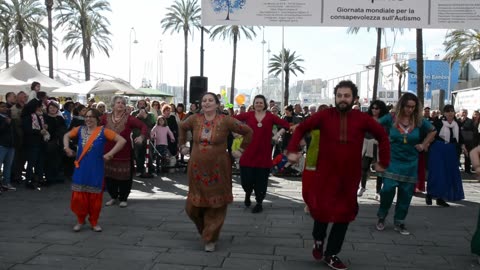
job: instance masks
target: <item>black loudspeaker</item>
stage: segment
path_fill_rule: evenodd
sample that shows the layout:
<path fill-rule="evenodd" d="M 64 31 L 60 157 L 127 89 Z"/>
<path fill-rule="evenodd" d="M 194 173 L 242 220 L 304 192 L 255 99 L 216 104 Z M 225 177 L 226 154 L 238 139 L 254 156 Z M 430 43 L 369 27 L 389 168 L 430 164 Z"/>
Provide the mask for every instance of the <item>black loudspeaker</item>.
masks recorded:
<path fill-rule="evenodd" d="M 200 103 L 201 101 L 202 96 L 208 91 L 208 78 L 206 77 L 197 76 L 194 76 L 190 77 L 190 100 L 189 98 L 190 103 Z"/>

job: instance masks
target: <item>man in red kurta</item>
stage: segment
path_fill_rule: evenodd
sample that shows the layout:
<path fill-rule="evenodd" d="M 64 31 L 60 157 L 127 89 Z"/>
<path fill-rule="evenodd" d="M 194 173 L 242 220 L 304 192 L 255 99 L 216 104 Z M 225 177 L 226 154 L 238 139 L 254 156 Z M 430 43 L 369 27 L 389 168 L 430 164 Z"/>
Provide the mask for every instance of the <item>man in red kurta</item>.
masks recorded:
<path fill-rule="evenodd" d="M 298 144 L 306 132 L 315 129 L 320 129 L 320 143 L 316 171 L 304 171 L 303 180 L 303 197 L 310 210 L 310 214 L 315 219 L 313 233 L 315 244 L 313 250 L 313 256 L 318 260 L 323 259 L 323 246 L 329 222 L 333 224 L 328 240 L 324 261 L 333 269 L 346 269 L 346 267 L 337 256 L 341 249 L 349 223 L 355 219 L 358 211 L 357 196 L 356 192 L 361 178 L 361 154 L 365 132 L 371 133 L 379 143 L 379 153 L 380 159 L 376 166 L 378 172 L 382 171 L 389 165 L 390 155 L 390 146 L 388 136 L 384 129 L 371 117 L 367 114 L 357 110 L 352 110 L 353 103 L 357 96 L 358 92 L 357 86 L 350 81 L 341 81 L 334 89 L 336 107 L 324 110 L 315 114 L 297 126 L 288 147 L 288 157 L 291 162 L 297 161 L 300 155 L 298 151 Z"/>

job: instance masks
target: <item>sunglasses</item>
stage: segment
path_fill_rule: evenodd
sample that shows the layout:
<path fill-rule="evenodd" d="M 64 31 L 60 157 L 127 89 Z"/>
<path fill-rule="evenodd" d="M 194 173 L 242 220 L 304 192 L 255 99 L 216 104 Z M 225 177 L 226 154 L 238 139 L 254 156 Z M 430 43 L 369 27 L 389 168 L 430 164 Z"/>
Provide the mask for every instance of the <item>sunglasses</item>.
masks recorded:
<path fill-rule="evenodd" d="M 370 109 L 375 110 L 379 110 L 379 107 L 373 107 Z"/>

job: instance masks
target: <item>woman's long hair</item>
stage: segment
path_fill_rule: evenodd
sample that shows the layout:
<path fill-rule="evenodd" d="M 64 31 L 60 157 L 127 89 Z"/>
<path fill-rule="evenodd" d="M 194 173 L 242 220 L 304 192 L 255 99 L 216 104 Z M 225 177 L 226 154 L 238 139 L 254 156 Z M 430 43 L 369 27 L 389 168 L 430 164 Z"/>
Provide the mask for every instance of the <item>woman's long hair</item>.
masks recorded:
<path fill-rule="evenodd" d="M 416 105 L 410 120 L 412 121 L 414 126 L 419 128 L 422 124 L 423 116 L 422 111 L 423 113 L 423 107 L 419 100 L 417 96 L 411 93 L 406 93 L 401 96 L 395 107 L 395 111 L 396 121 L 395 119 L 396 123 L 401 116 L 402 116 L 404 108 L 407 106 L 408 101 L 412 100 L 413 101 L 414 101 Z"/>

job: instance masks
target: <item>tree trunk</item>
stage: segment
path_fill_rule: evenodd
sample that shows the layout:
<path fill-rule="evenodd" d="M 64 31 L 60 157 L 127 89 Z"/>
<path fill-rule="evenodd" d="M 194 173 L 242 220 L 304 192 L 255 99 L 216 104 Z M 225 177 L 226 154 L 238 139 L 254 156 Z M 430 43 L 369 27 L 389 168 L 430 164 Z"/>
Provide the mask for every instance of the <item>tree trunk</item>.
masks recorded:
<path fill-rule="evenodd" d="M 397 101 L 401 96 L 402 80 L 402 73 L 399 74 L 398 90 L 398 96 Z"/>
<path fill-rule="evenodd" d="M 54 78 L 53 67 L 53 33 L 52 18 L 52 14 L 53 0 L 45 0 L 46 8 L 47 8 L 48 28 L 48 53 L 49 73 L 49 77 L 53 79 Z"/>
<path fill-rule="evenodd" d="M 289 73 L 289 69 L 285 70 L 285 84 L 284 101 L 284 106 L 290 105 L 289 104 Z"/>
<path fill-rule="evenodd" d="M 185 45 L 184 52 L 184 85 L 183 98 L 183 102 L 184 104 L 188 104 L 187 101 L 187 96 L 188 78 L 188 31 L 184 29 L 184 41 Z"/>
<path fill-rule="evenodd" d="M 233 41 L 233 52 L 232 71 L 231 85 L 230 102 L 232 104 L 234 104 L 235 86 L 235 79 L 236 63 L 237 47 L 238 35 L 236 34 L 234 34 Z"/>
<path fill-rule="evenodd" d="M 20 60 L 23 60 L 24 58 L 23 49 L 23 45 L 21 39 L 20 42 L 18 44 L 20 55 Z"/>
<path fill-rule="evenodd" d="M 230 14 L 230 0 L 227 0 L 227 16 L 225 20 L 230 20 L 229 16 Z"/>
<path fill-rule="evenodd" d="M 81 18 L 80 21 L 81 26 L 83 47 L 82 48 L 82 56 L 84 61 L 84 65 L 85 81 L 89 81 L 90 79 L 90 63 L 91 43 L 89 35 L 88 37 L 86 32 L 87 30 L 87 25 L 86 18 Z"/>
<path fill-rule="evenodd" d="M 417 64 L 417 96 L 419 100 L 423 107 L 424 101 L 424 69 L 423 48 L 423 30 L 421 29 L 416 29 L 416 42 Z"/>
<path fill-rule="evenodd" d="M 36 62 L 37 70 L 41 72 L 40 63 L 39 65 L 38 50 L 38 46 L 36 46 L 34 47 L 34 51 Z"/>
<path fill-rule="evenodd" d="M 8 43 L 4 46 L 5 54 L 6 68 L 9 68 L 9 48 Z"/>
<path fill-rule="evenodd" d="M 376 100 L 377 99 L 378 89 L 378 85 L 380 69 L 380 56 L 381 48 L 382 28 L 377 28 L 377 44 L 376 48 L 375 67 L 374 78 L 373 93 L 372 100 Z"/>

